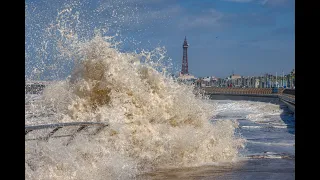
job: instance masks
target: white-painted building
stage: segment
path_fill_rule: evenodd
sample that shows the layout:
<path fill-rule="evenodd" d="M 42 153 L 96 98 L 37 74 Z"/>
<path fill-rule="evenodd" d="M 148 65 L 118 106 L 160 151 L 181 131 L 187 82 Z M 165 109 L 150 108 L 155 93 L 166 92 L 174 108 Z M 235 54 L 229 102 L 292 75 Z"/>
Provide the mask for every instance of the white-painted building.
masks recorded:
<path fill-rule="evenodd" d="M 257 77 L 257 79 L 255 79 L 255 85 L 254 86 L 255 88 L 259 88 L 260 81 Z"/>

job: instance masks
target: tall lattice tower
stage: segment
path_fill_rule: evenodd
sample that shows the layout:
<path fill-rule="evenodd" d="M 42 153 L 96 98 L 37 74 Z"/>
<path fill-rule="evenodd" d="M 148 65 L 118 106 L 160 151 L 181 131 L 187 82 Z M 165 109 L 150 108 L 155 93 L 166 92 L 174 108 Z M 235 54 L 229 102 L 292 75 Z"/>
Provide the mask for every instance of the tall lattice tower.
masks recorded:
<path fill-rule="evenodd" d="M 188 69 L 188 58 L 187 51 L 188 45 L 186 37 L 185 37 L 183 45 L 183 51 L 182 66 L 181 73 L 182 75 L 189 74 Z"/>

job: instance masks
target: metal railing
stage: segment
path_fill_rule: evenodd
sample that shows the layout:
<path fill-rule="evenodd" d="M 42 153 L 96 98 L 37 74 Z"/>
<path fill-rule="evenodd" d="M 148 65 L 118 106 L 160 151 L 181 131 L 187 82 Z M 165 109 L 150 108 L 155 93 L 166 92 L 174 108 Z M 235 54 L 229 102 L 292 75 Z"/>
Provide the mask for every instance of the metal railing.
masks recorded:
<path fill-rule="evenodd" d="M 261 95 L 272 94 L 277 94 L 282 92 L 282 89 L 277 89 L 279 90 L 275 93 L 274 92 L 272 88 L 230 88 L 212 87 L 207 87 L 203 90 L 207 93 L 224 94 L 252 94 Z"/>
<path fill-rule="evenodd" d="M 294 96 L 292 97 L 293 96 L 289 96 L 282 94 L 284 95 L 279 95 L 278 97 L 282 100 L 290 103 L 294 105 L 295 105 L 295 100 Z"/>
<path fill-rule="evenodd" d="M 54 138 L 69 137 L 69 138 L 66 144 L 67 146 L 75 137 L 75 136 L 86 129 L 91 128 L 96 128 L 88 135 L 95 135 L 97 134 L 109 124 L 104 123 L 92 122 L 72 122 L 70 123 L 61 123 L 53 124 L 41 125 L 29 126 L 25 126 L 25 136 L 27 136 L 31 132 L 46 129 L 53 129 L 48 133 L 46 133 L 46 134 L 39 137 L 33 138 L 26 138 L 25 141 L 39 140 L 44 141 L 48 141 L 50 137 L 51 138 Z M 61 129 L 65 127 L 78 127 L 74 133 L 57 136 L 53 136 Z"/>

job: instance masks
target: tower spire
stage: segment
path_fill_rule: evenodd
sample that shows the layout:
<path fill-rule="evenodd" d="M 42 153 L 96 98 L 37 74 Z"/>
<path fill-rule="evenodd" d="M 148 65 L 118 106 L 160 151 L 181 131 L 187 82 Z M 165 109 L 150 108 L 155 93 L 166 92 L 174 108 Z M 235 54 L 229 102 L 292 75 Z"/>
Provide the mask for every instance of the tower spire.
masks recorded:
<path fill-rule="evenodd" d="M 186 74 L 190 74 L 188 72 L 188 60 L 187 51 L 188 45 L 187 40 L 185 35 L 185 37 L 183 45 L 183 51 L 182 66 L 181 73 L 182 75 Z"/>

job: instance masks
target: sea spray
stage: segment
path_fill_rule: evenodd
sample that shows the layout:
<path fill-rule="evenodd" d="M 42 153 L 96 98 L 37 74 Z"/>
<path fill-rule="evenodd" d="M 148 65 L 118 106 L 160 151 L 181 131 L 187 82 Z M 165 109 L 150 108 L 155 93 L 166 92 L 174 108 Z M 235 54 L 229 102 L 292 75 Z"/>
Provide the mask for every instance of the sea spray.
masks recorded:
<path fill-rule="evenodd" d="M 243 144 L 243 140 L 235 136 L 234 131 L 238 124 L 234 121 L 217 121 L 211 124 L 209 120 L 214 112 L 214 106 L 193 93 L 193 87 L 178 83 L 173 79 L 154 69 L 147 53 L 140 54 L 132 53 L 122 53 L 112 47 L 112 44 L 100 36 L 95 36 L 92 40 L 83 44 L 80 51 L 83 58 L 78 64 L 70 78 L 63 82 L 53 83 L 44 90 L 43 99 L 47 106 L 56 109 L 53 111 L 64 116 L 56 121 L 60 122 L 107 122 L 110 126 L 96 136 L 88 138 L 84 137 L 74 140 L 71 146 L 65 146 L 52 140 L 47 143 L 39 143 L 35 152 L 26 156 L 26 160 L 42 166 L 26 169 L 29 177 L 41 176 L 59 179 L 103 179 L 107 177 L 119 179 L 123 172 L 127 172 L 128 178 L 133 178 L 136 174 L 158 168 L 194 166 L 215 162 L 226 161 L 231 161 L 237 158 L 239 149 Z M 139 61 L 142 57 L 147 59 L 143 62 Z"/>
<path fill-rule="evenodd" d="M 41 119 L 41 122 L 46 124 L 60 122 L 104 122 L 110 125 L 95 136 L 87 136 L 80 134 L 66 147 L 63 139 L 51 139 L 47 142 L 39 141 L 32 141 L 26 142 L 26 179 L 133 179 L 138 174 L 160 168 L 185 167 L 196 166 L 218 162 L 235 160 L 238 156 L 239 148 L 243 148 L 243 140 L 235 135 L 235 130 L 239 124 L 235 121 L 228 120 L 209 122 L 214 113 L 215 107 L 206 101 L 202 94 L 195 94 L 193 86 L 178 83 L 168 73 L 168 66 L 164 65 L 166 56 L 164 48 L 157 48 L 153 51 L 147 51 L 127 53 L 119 51 L 112 37 L 102 35 L 97 29 L 92 38 L 80 39 L 72 28 L 79 27 L 72 23 L 78 19 L 79 14 L 72 14 L 72 8 L 59 12 L 57 20 L 58 24 L 50 26 L 48 30 L 50 38 L 55 37 L 57 58 L 61 60 L 64 56 L 67 65 L 73 64 L 71 75 L 64 80 L 52 83 L 44 89 L 39 106 L 44 107 L 43 113 L 49 112 L 54 114 L 55 119 Z M 65 61 L 57 61 L 59 67 Z M 34 124 L 27 120 L 26 124 Z M 55 31 L 64 33 L 51 33 Z"/>

